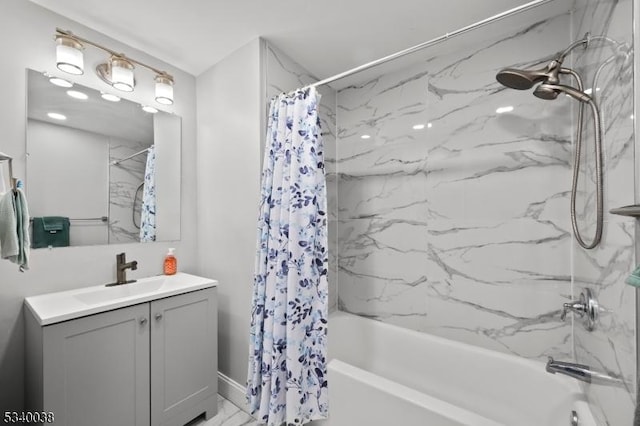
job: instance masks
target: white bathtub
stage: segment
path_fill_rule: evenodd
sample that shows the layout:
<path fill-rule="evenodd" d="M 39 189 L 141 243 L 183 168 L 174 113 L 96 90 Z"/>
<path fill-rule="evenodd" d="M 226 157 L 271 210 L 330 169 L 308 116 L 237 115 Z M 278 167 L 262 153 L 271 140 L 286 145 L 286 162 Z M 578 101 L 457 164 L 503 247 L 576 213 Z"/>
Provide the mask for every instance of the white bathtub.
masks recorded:
<path fill-rule="evenodd" d="M 406 426 L 498 426 L 569 426 L 571 411 L 578 413 L 580 426 L 597 426 L 578 383 L 573 379 L 547 373 L 543 363 L 508 355 L 414 331 L 345 313 L 339 312 L 332 315 L 329 325 L 329 420 L 318 424 L 324 426 L 384 426 L 396 424 Z"/>

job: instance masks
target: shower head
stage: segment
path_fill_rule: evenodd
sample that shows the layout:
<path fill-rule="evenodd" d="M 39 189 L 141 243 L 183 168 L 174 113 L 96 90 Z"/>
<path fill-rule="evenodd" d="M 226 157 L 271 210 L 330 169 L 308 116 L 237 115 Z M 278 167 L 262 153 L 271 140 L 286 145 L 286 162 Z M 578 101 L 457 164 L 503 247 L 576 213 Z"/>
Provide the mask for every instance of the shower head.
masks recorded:
<path fill-rule="evenodd" d="M 520 90 L 527 90 L 531 88 L 538 82 L 546 82 L 554 84 L 558 83 L 559 81 L 558 75 L 560 67 L 560 62 L 553 60 L 544 68 L 532 70 L 512 68 L 507 68 L 500 70 L 496 76 L 496 80 L 503 85 L 509 88 Z"/>
<path fill-rule="evenodd" d="M 536 87 L 533 93 L 536 97 L 546 100 L 553 100 L 557 98 L 560 93 L 564 93 L 581 102 L 589 103 L 592 99 L 589 95 L 575 88 L 566 85 L 543 83 Z"/>
<path fill-rule="evenodd" d="M 549 87 L 549 85 L 544 83 L 537 86 L 533 93 L 537 97 L 541 99 L 548 100 L 555 100 L 561 92 L 553 88 Z"/>

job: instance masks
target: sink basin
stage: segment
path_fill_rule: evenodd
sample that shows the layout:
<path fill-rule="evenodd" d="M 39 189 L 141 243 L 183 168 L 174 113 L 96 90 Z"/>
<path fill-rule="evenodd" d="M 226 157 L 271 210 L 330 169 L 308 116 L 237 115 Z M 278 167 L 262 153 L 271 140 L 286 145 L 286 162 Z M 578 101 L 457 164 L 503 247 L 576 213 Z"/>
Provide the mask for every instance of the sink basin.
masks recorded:
<path fill-rule="evenodd" d="M 168 276 L 163 275 L 143 278 L 133 283 L 107 287 L 102 285 L 26 297 L 25 304 L 34 315 L 40 326 L 45 326 L 85 316 L 134 305 L 203 289 L 217 286 L 217 281 L 180 272 L 174 275 Z"/>
<path fill-rule="evenodd" d="M 88 305 L 93 305 L 124 298 L 141 295 L 154 292 L 160 289 L 165 282 L 165 277 L 145 280 L 132 283 L 109 287 L 103 287 L 92 289 L 92 291 L 86 292 L 73 296 L 78 300 Z"/>

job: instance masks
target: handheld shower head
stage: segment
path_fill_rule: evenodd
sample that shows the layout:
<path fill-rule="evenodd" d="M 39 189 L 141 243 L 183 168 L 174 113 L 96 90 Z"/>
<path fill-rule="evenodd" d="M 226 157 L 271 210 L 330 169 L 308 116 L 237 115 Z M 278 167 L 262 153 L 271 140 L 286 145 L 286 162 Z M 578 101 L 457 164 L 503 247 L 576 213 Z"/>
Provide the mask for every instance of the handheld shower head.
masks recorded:
<path fill-rule="evenodd" d="M 536 87 L 533 93 L 536 97 L 546 100 L 553 100 L 557 98 L 560 93 L 564 93 L 579 101 L 586 103 L 589 103 L 592 99 L 589 95 L 575 88 L 560 84 L 555 84 L 543 83 Z"/>
<path fill-rule="evenodd" d="M 496 80 L 503 85 L 509 88 L 520 90 L 527 90 L 531 88 L 538 82 L 546 82 L 555 84 L 559 82 L 558 74 L 560 67 L 560 62 L 553 60 L 544 68 L 533 70 L 526 70 L 514 68 L 507 68 L 500 70 L 496 76 Z"/>
<path fill-rule="evenodd" d="M 603 223 L 602 142 L 602 129 L 599 109 L 593 97 L 585 93 L 582 78 L 577 72 L 570 68 L 565 68 L 561 66 L 564 59 L 571 51 L 580 46 L 587 47 L 592 40 L 604 41 L 614 46 L 614 55 L 601 64 L 595 74 L 592 86 L 594 95 L 597 89 L 598 76 L 605 65 L 616 60 L 620 63 L 621 69 L 629 69 L 633 61 L 633 50 L 627 45 L 603 36 L 591 37 L 588 33 L 584 38 L 573 43 L 557 55 L 545 68 L 533 70 L 524 70 L 513 68 L 502 69 L 496 76 L 497 81 L 506 87 L 521 90 L 527 90 L 538 84 L 533 93 L 536 97 L 546 100 L 556 100 L 560 94 L 564 93 L 580 102 L 578 110 L 578 122 L 571 194 L 571 221 L 574 235 L 580 246 L 586 249 L 591 249 L 597 246 L 601 240 Z M 596 153 L 595 165 L 596 173 L 596 229 L 594 239 L 589 243 L 584 241 L 577 226 L 576 199 L 581 157 L 583 116 L 584 104 L 589 104 L 593 113 L 595 149 Z M 571 75 L 576 81 L 577 87 L 560 84 L 559 74 Z"/>
<path fill-rule="evenodd" d="M 547 84 L 543 83 L 538 85 L 532 94 L 537 97 L 541 99 L 548 100 L 555 100 L 561 92 L 552 88 Z"/>

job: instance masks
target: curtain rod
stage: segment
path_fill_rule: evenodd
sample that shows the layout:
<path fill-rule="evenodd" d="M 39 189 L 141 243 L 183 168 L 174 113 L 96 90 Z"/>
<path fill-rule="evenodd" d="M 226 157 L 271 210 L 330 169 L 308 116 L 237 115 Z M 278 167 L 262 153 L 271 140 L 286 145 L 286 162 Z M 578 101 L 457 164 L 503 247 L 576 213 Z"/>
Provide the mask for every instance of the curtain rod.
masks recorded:
<path fill-rule="evenodd" d="M 447 40 L 452 37 L 457 36 L 510 16 L 523 12 L 554 0 L 535 0 L 522 5 L 497 14 L 485 19 L 466 26 L 414 46 L 359 66 L 303 87 L 302 90 L 309 88 L 327 84 L 390 61 L 426 48 Z"/>
<path fill-rule="evenodd" d="M 130 155 L 130 156 L 123 159 L 111 161 L 111 165 L 117 165 L 124 161 L 128 160 L 132 158 L 142 154 L 148 152 L 149 148 L 147 148 L 137 153 Z"/>

